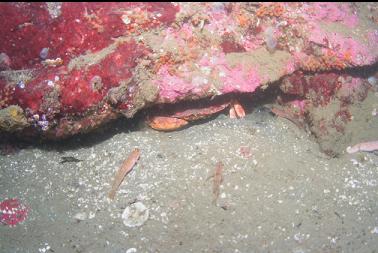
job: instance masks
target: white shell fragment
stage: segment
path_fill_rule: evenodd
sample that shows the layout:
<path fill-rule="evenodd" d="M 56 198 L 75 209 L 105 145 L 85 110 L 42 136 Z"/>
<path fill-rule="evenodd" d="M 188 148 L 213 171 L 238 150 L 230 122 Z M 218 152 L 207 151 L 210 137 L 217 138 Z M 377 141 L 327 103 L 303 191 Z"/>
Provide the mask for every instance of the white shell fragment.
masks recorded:
<path fill-rule="evenodd" d="M 127 25 L 131 23 L 131 20 L 127 17 L 129 16 L 125 14 L 121 16 L 121 18 L 123 22 L 123 23 Z"/>
<path fill-rule="evenodd" d="M 76 214 L 72 217 L 78 221 L 83 221 L 87 219 L 88 217 L 86 213 L 85 212 L 81 212 Z"/>
<path fill-rule="evenodd" d="M 142 226 L 147 220 L 149 216 L 149 211 L 144 204 L 140 202 L 136 202 L 125 208 L 125 209 L 122 215 L 123 223 L 128 227 L 135 227 Z"/>
<path fill-rule="evenodd" d="M 130 248 L 125 252 L 128 253 L 136 253 L 137 251 L 137 249 L 135 248 Z"/>

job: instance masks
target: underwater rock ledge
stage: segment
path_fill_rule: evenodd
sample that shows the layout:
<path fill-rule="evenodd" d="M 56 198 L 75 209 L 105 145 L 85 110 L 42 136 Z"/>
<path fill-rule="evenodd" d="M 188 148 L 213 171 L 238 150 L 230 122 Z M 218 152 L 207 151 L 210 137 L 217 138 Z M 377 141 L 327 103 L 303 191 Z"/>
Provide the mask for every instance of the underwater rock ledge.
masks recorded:
<path fill-rule="evenodd" d="M 0 132 L 51 139 L 61 139 L 80 133 L 88 132 L 112 120 L 123 116 L 131 118 L 140 110 L 156 105 L 166 103 L 170 104 L 238 93 L 254 93 L 258 90 L 263 91 L 278 81 L 282 92 L 293 99 L 284 101 L 285 107 L 298 108 L 300 116 L 312 122 L 311 130 L 318 138 L 335 131 L 340 134 L 351 119 L 349 106 L 367 98 L 369 89 L 376 87 L 368 82 L 368 78 L 377 78 L 376 69 L 369 77 L 346 74 L 355 68 L 376 65 L 378 58 L 378 26 L 377 21 L 378 7 L 375 3 L 134 3 L 7 3 L 0 5 L 2 39 L 0 43 Z M 326 119 L 321 117 L 319 111 L 336 103 L 338 107 L 333 116 Z"/>

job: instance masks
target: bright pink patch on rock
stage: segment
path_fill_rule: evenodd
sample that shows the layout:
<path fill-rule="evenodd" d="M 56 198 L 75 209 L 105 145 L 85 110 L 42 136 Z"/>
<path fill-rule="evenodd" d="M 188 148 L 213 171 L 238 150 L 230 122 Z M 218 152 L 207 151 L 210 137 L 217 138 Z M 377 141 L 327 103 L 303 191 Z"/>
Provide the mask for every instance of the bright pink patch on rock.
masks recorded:
<path fill-rule="evenodd" d="M 341 22 L 350 28 L 354 28 L 358 23 L 358 18 L 356 14 L 352 13 L 349 4 L 345 3 L 325 2 L 321 2 L 317 3 L 314 3 L 310 6 L 310 10 L 312 10 L 311 15 L 315 20 L 330 22 Z"/>
<path fill-rule="evenodd" d="M 223 86 L 221 90 L 223 93 L 236 92 L 252 92 L 256 90 L 256 88 L 260 86 L 261 82 L 259 77 L 257 73 L 254 69 L 246 70 L 240 65 L 234 68 L 230 68 L 224 67 L 221 75 L 221 79 L 223 82 Z"/>
<path fill-rule="evenodd" d="M 240 64 L 234 67 L 232 67 L 228 64 L 224 53 L 219 54 L 213 53 L 217 56 L 208 57 L 204 56 L 199 62 L 199 65 L 203 67 L 210 67 L 218 72 L 218 75 L 223 85 L 220 89 L 221 93 L 240 92 L 251 92 L 255 91 L 257 87 L 259 87 L 262 82 L 262 80 L 258 73 L 255 69 L 245 67 Z"/>
<path fill-rule="evenodd" d="M 154 82 L 159 88 L 160 89 L 160 93 L 159 94 L 161 99 L 164 100 L 170 101 L 172 102 L 183 96 L 190 94 L 192 90 L 196 88 L 191 82 L 188 82 L 181 78 L 175 75 L 171 75 L 168 70 L 168 66 L 164 65 L 159 70 L 157 74 L 157 78 Z"/>
<path fill-rule="evenodd" d="M 290 58 L 287 62 L 284 67 L 283 74 L 284 75 L 289 75 L 293 73 L 297 68 L 296 60 L 294 58 Z"/>
<path fill-rule="evenodd" d="M 28 209 L 22 204 L 20 202 L 18 199 L 9 199 L 2 201 L 0 204 L 0 222 L 5 224 L 6 225 L 10 226 L 14 226 L 21 222 L 23 222 L 26 218 L 28 213 Z"/>
<path fill-rule="evenodd" d="M 334 51 L 340 59 L 344 59 L 348 57 L 352 64 L 359 66 L 366 65 L 374 63 L 374 57 L 369 52 L 368 46 L 360 42 L 349 37 L 346 37 L 338 33 L 334 32 L 326 32 L 319 27 L 318 25 L 314 25 L 314 29 L 310 32 L 309 40 L 318 44 L 320 44 L 329 48 L 323 50 L 323 53 L 330 49 Z"/>
<path fill-rule="evenodd" d="M 377 29 L 374 31 L 368 32 L 367 36 L 368 38 L 368 44 L 371 52 L 372 51 L 378 51 L 378 29 Z"/>

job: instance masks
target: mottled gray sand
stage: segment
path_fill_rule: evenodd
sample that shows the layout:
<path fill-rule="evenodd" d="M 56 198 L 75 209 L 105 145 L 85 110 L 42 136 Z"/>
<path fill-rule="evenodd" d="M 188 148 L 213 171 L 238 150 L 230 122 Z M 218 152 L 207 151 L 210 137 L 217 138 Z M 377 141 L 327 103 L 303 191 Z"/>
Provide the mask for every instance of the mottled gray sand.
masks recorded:
<path fill-rule="evenodd" d="M 318 146 L 311 137 L 287 120 L 274 117 L 263 110 L 256 110 L 243 120 L 233 120 L 222 114 L 214 119 L 191 126 L 183 130 L 169 133 L 158 132 L 144 127 L 128 131 L 122 119 L 104 133 L 93 134 L 62 144 L 29 147 L 14 155 L 0 156 L 0 200 L 16 197 L 31 208 L 29 214 L 24 222 L 12 228 L 5 226 L 0 227 L 0 252 L 110 252 L 114 253 L 149 252 L 361 252 L 378 252 L 378 209 L 377 202 L 378 157 L 375 153 L 345 154 L 332 160 L 320 152 Z M 122 184 L 114 201 L 108 201 L 107 195 L 115 173 L 131 151 L 137 147 L 141 150 L 141 158 Z M 150 216 L 143 226 L 131 228 L 123 224 L 121 214 L 127 205 L 140 200 L 149 210 Z M 212 179 L 206 180 L 213 172 L 218 160 L 224 163 L 224 179 L 217 205 L 212 204 Z M 243 146 L 250 147 L 252 156 L 248 158 L 241 156 L 238 149 Z M 83 161 L 75 163 L 60 163 L 62 156 L 72 156 Z M 73 216 L 84 212 L 88 218 L 79 222 Z"/>

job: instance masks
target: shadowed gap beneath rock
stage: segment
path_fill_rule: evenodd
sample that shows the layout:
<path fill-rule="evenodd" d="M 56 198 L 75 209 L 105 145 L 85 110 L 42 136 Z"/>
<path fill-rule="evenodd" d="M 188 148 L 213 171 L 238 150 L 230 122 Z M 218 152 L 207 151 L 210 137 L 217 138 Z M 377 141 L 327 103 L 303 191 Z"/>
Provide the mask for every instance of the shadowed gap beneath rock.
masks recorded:
<path fill-rule="evenodd" d="M 271 84 L 265 89 L 258 88 L 254 93 L 234 93 L 218 96 L 213 98 L 204 98 L 196 100 L 181 101 L 175 104 L 160 104 L 145 108 L 134 115 L 132 119 L 123 118 L 116 119 L 104 124 L 91 132 L 75 135 L 62 140 L 55 141 L 47 140 L 41 140 L 37 138 L 26 139 L 5 133 L 0 133 L 0 146 L 3 154 L 11 154 L 20 149 L 30 146 L 37 146 L 42 149 L 54 149 L 58 151 L 73 150 L 85 147 L 89 147 L 106 140 L 117 134 L 124 132 L 137 131 L 147 127 L 144 121 L 147 115 L 160 111 L 169 114 L 181 108 L 196 108 L 205 107 L 213 104 L 226 102 L 236 98 L 243 106 L 248 115 L 258 108 L 263 108 L 262 106 L 281 102 L 285 103 L 291 101 L 302 98 L 296 95 L 286 94 L 282 92 L 279 86 L 283 78 L 281 79 Z M 334 73 L 345 74 L 355 77 L 360 77 L 367 78 L 377 71 L 378 67 L 378 63 L 373 65 L 355 68 L 342 71 L 337 71 Z M 214 119 L 221 113 L 228 114 L 228 110 L 226 110 L 211 115 L 207 118 L 198 120 L 192 122 L 181 130 L 185 129 L 191 126 L 205 123 Z"/>

